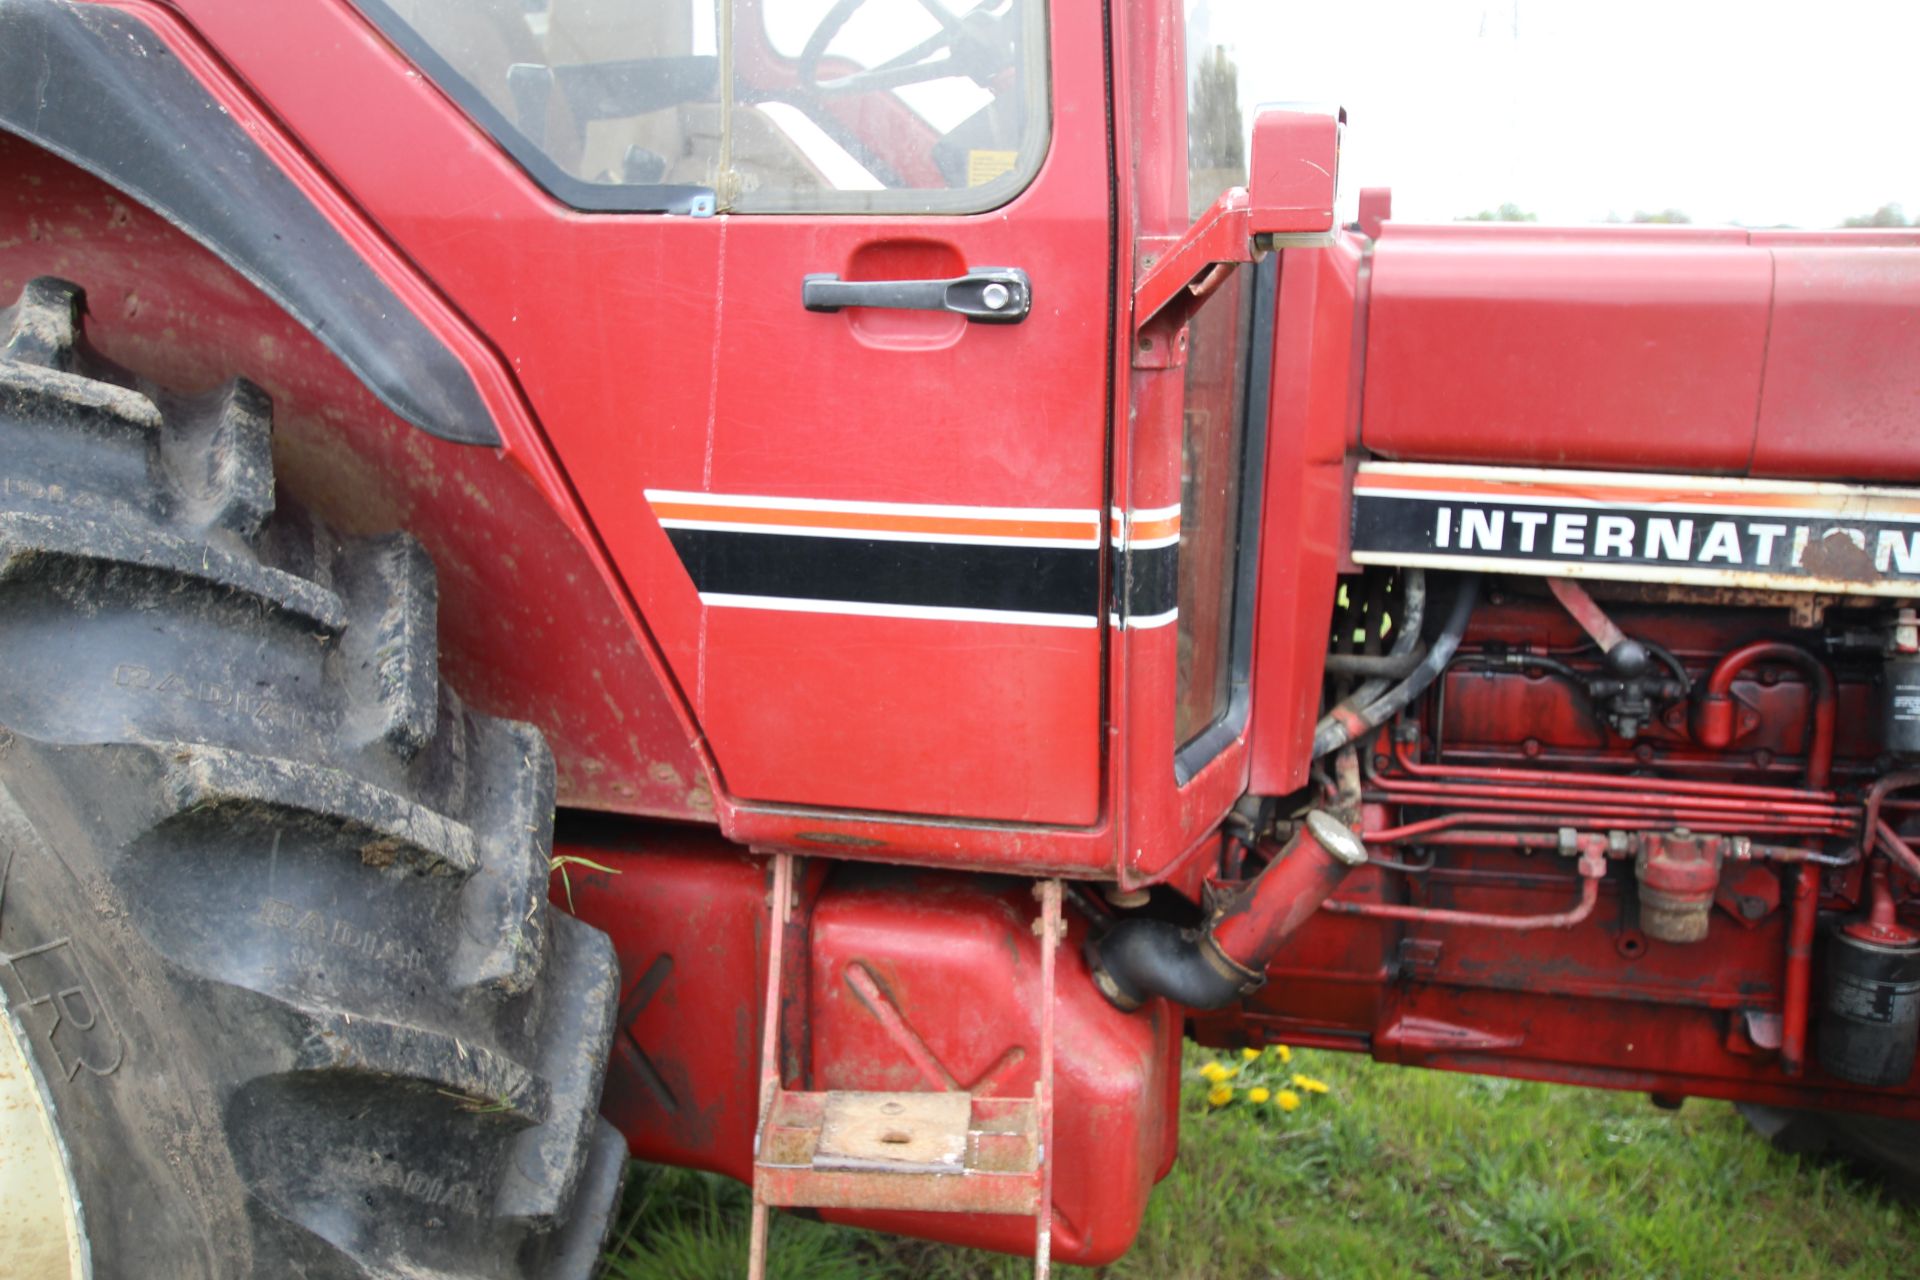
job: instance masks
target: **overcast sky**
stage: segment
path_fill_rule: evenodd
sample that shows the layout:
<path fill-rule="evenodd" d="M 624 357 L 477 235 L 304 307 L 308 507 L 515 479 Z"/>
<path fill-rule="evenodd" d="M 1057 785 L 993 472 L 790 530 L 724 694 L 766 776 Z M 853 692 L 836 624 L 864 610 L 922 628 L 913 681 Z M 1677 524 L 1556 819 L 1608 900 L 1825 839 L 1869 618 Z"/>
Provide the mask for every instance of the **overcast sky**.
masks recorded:
<path fill-rule="evenodd" d="M 1191 0 L 1190 54 L 1218 41 L 1238 60 L 1244 111 L 1261 101 L 1335 101 L 1349 110 L 1341 172 L 1343 220 L 1351 219 L 1360 186 L 1391 186 L 1397 219 L 1448 220 L 1511 201 L 1549 221 L 1595 221 L 1640 210 L 1681 209 L 1698 221 L 1826 227 L 1893 201 L 1920 216 L 1920 0 L 1748 0 Z"/>

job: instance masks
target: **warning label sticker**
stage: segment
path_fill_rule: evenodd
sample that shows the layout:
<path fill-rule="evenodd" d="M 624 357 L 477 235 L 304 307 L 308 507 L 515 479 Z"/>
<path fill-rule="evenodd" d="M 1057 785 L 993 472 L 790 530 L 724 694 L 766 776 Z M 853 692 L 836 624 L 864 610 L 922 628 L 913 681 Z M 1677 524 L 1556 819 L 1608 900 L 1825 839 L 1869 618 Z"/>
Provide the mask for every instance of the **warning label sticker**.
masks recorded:
<path fill-rule="evenodd" d="M 1019 157 L 1019 152 L 1014 150 L 972 149 L 967 152 L 967 186 L 972 187 L 982 186 L 1012 171 Z"/>

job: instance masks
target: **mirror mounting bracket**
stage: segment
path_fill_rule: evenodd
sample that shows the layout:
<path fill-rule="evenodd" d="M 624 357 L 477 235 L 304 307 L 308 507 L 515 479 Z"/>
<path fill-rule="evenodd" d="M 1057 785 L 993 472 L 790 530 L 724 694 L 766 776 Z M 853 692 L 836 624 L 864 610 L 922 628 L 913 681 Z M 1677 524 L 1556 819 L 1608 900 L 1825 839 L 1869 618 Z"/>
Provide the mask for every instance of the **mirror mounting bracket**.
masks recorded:
<path fill-rule="evenodd" d="M 1336 108 L 1262 107 L 1254 122 L 1250 185 L 1228 189 L 1179 238 L 1145 237 L 1135 248 L 1139 274 L 1132 294 L 1133 340 L 1132 365 L 1137 368 L 1172 368 L 1184 363 L 1184 331 L 1188 318 L 1240 263 L 1257 262 L 1273 248 L 1318 246 L 1330 242 L 1336 230 L 1334 205 L 1344 110 Z"/>

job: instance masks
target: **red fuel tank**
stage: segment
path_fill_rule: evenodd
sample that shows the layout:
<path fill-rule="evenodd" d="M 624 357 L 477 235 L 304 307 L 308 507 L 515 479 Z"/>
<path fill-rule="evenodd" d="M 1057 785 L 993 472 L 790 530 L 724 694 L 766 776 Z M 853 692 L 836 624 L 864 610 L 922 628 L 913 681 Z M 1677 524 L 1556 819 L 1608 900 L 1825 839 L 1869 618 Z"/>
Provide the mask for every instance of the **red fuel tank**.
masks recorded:
<path fill-rule="evenodd" d="M 964 1090 L 991 1097 L 1031 1096 L 1040 1057 L 1040 951 L 1031 881 L 814 862 L 799 873 L 800 900 L 788 928 L 784 1054 L 787 1084 L 812 1090 Z M 640 1159 L 695 1166 L 746 1180 L 751 1176 L 765 974 L 768 883 L 765 863 L 701 828 L 663 825 L 649 828 L 576 827 L 556 837 L 556 855 L 589 860 L 566 863 L 568 884 L 556 880 L 556 900 L 613 937 L 623 972 L 620 1024 L 602 1107 Z M 1171 1167 L 1176 1149 L 1180 1024 L 1162 1000 L 1124 1015 L 1097 994 L 1082 956 L 1086 922 L 1070 909 L 1068 935 L 1057 952 L 1054 1258 L 1096 1266 L 1123 1254 L 1137 1233 L 1150 1189 Z M 822 1215 L 859 1226 L 1015 1253 L 1031 1253 L 1033 1221 L 1030 1217 L 828 1210 Z"/>

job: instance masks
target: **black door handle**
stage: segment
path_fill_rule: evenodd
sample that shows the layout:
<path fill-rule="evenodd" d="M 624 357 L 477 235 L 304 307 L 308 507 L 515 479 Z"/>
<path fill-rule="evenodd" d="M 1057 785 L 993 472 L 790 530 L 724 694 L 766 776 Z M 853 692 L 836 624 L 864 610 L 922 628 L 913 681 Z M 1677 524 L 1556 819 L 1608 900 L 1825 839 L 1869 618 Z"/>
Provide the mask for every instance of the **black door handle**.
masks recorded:
<path fill-rule="evenodd" d="M 830 273 L 807 274 L 803 280 L 803 304 L 808 311 L 833 312 L 849 307 L 947 311 L 964 316 L 971 322 L 1005 324 L 1021 322 L 1031 309 L 1031 288 L 1026 272 L 1015 268 L 971 268 L 966 275 L 951 279 L 867 281 L 845 281 Z"/>

